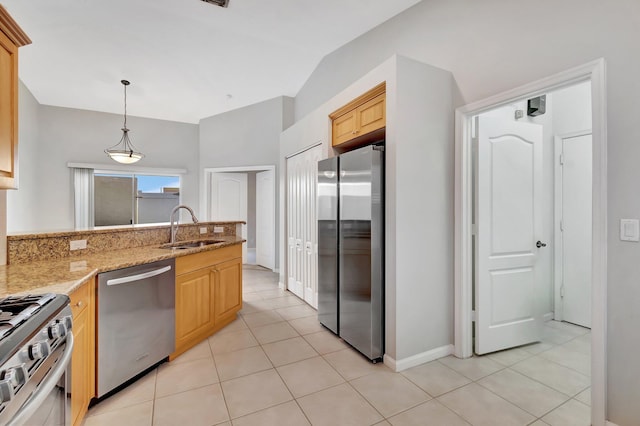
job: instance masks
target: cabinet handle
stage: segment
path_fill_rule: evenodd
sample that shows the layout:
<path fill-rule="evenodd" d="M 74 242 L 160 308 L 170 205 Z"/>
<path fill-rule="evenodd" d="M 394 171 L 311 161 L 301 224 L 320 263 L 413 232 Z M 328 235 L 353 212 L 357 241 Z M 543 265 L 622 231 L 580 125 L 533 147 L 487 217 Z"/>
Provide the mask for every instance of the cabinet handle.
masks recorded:
<path fill-rule="evenodd" d="M 84 305 L 83 304 L 82 300 L 78 301 L 75 305 L 76 307 L 80 308 Z"/>

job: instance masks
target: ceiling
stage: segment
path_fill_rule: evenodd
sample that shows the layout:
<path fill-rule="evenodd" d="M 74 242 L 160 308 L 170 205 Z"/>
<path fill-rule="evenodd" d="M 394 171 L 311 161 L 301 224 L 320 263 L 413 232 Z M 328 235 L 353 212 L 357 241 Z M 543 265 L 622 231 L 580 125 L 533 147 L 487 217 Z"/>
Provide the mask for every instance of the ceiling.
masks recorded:
<path fill-rule="evenodd" d="M 203 118 L 282 95 L 295 96 L 322 58 L 327 54 L 420 1 L 419 0 L 231 0 L 227 9 L 196 0 L 0 0 L 34 43 L 20 49 L 20 77 L 41 104 L 108 112 L 121 114 L 123 110 L 123 90 L 120 79 L 132 81 L 128 89 L 128 115 L 195 123 Z"/>

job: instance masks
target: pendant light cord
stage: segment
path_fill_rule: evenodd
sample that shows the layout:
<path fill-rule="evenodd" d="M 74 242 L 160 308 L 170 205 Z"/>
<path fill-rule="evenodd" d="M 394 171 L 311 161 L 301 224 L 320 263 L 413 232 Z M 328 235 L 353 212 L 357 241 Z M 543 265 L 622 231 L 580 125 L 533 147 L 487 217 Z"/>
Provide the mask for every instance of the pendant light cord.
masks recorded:
<path fill-rule="evenodd" d="M 123 81 L 124 89 L 124 127 L 126 130 L 127 126 L 127 83 L 126 85 Z"/>

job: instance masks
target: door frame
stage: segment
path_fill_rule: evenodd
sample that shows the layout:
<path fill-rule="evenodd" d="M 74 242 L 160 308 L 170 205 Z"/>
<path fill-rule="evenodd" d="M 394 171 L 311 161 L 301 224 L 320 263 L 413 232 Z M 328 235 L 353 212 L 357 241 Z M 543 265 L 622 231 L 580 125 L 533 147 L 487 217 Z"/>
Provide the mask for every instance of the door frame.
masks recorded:
<path fill-rule="evenodd" d="M 472 174 L 472 117 L 488 110 L 524 99 L 538 96 L 550 91 L 584 81 L 591 81 L 592 105 L 592 147 L 593 151 L 592 210 L 592 307 L 591 368 L 592 394 L 591 417 L 593 426 L 604 426 L 606 417 L 606 382 L 607 260 L 607 150 L 606 61 L 602 58 L 594 61 L 457 108 L 455 112 L 455 160 L 454 219 L 455 225 L 454 246 L 454 354 L 460 358 L 472 357 L 472 281 L 473 277 L 472 232 L 472 197 L 473 193 Z"/>
<path fill-rule="evenodd" d="M 214 167 L 207 167 L 203 168 L 203 174 L 202 187 L 200 197 L 200 215 L 210 221 L 211 210 L 210 210 L 211 180 L 213 173 L 266 171 L 269 170 L 274 173 L 274 191 L 273 189 L 274 199 L 273 201 L 274 209 L 273 215 L 274 219 L 272 224 L 274 237 L 277 233 L 276 225 L 277 221 L 277 184 L 276 165 L 259 165 L 257 166 Z M 274 238 L 273 246 L 272 246 L 274 262 L 274 267 L 278 265 L 277 259 L 278 247 L 278 239 Z M 246 259 L 246 254 L 247 246 L 245 242 L 243 245 L 243 259 Z M 246 231 L 246 223 L 242 225 L 243 235 Z M 276 268 L 273 272 L 279 272 Z"/>
<path fill-rule="evenodd" d="M 592 129 L 587 129 L 579 131 L 554 135 L 554 219 L 553 223 L 554 235 L 554 264 L 553 269 L 554 273 L 553 280 L 553 288 L 554 300 L 553 311 L 554 319 L 563 320 L 564 316 L 564 310 L 562 306 L 561 299 L 562 274 L 563 270 L 562 255 L 562 237 L 560 227 L 560 223 L 562 216 L 562 181 L 561 177 L 562 169 L 559 161 L 556 161 L 562 153 L 562 141 L 566 139 L 588 135 L 592 135 Z"/>

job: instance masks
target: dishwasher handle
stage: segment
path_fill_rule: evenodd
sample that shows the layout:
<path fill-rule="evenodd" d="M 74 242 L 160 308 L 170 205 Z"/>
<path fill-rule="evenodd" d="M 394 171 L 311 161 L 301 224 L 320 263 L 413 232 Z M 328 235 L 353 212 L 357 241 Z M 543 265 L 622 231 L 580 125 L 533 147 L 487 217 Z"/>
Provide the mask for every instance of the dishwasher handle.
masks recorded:
<path fill-rule="evenodd" d="M 169 265 L 164 267 L 143 273 L 134 275 L 127 276 L 119 278 L 111 279 L 107 280 L 107 285 L 110 286 L 128 283 L 142 280 L 156 276 L 164 273 L 171 270 L 173 268 Z"/>

